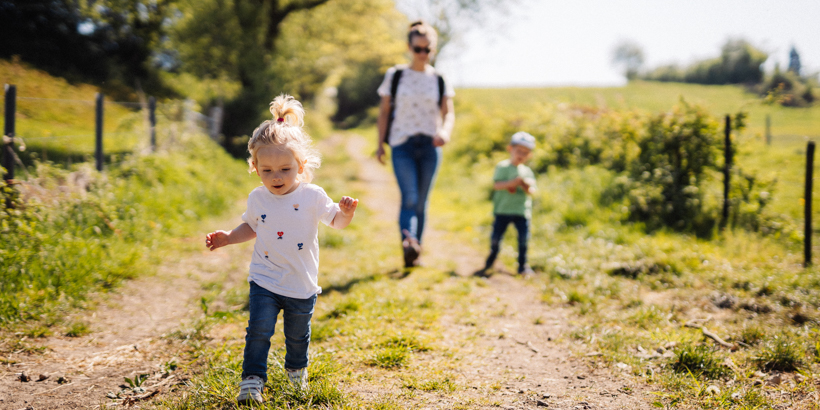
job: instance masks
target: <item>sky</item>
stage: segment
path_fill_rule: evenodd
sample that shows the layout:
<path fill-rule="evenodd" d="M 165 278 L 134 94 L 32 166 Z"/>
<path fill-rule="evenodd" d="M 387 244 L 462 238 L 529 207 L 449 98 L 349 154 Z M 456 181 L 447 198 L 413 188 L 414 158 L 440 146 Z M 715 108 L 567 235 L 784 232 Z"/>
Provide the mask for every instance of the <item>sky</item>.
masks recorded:
<path fill-rule="evenodd" d="M 482 24 L 472 24 L 449 49 L 444 48 L 435 66 L 457 87 L 559 86 L 612 86 L 626 83 L 621 71 L 611 64 L 612 50 L 620 40 L 631 40 L 642 48 L 645 58 L 644 68 L 673 63 L 685 66 L 697 60 L 719 56 L 721 46 L 730 38 L 743 38 L 770 55 L 763 67 L 769 72 L 777 61 L 784 70 L 788 65 L 789 51 L 793 45 L 800 55 L 803 72 L 814 73 L 820 71 L 820 1 L 816 0 L 579 0 L 516 0 L 506 12 L 490 11 Z"/>

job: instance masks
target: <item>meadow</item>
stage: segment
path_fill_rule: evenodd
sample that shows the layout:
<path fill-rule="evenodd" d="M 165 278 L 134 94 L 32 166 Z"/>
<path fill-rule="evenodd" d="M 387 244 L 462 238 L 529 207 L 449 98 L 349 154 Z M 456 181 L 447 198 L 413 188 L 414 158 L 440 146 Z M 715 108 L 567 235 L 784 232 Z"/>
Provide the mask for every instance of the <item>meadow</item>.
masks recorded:
<path fill-rule="evenodd" d="M 800 236 L 804 142 L 797 135 L 820 136 L 819 107 L 794 110 L 758 104 L 740 88 L 638 83 L 618 89 L 458 90 L 456 135 L 447 150 L 431 205 L 438 229 L 449 234 L 455 242 L 480 254 L 489 247 L 491 177 L 494 163 L 504 157 L 503 145 L 511 130 L 537 123 L 545 130 L 571 130 L 575 112 L 667 111 L 681 99 L 702 104 L 716 117 L 742 109 L 749 112 L 749 127 L 735 137 L 739 148 L 738 164 L 775 182 L 770 209 L 784 227 L 769 235 L 740 228 L 717 232 L 709 240 L 668 228 L 648 232 L 641 223 L 627 221 L 624 202 L 601 200 L 621 175 L 617 170 L 599 163 L 542 164 L 536 198 L 529 258 L 538 275 L 524 283 L 541 296 L 532 302 L 572 311 L 571 332 L 560 337 L 576 358 L 623 370 L 652 388 L 659 408 L 761 409 L 782 407 L 817 408 L 820 361 L 820 269 L 803 269 Z M 202 251 L 201 241 L 184 240 L 221 227 L 224 218 L 242 213 L 242 200 L 257 181 L 246 174 L 247 164 L 228 156 L 204 135 L 192 135 L 153 155 L 127 154 L 101 174 L 87 165 L 43 162 L 30 168 L 29 189 L 20 196 L 3 191 L 22 206 L 3 210 L 3 269 L 0 317 L 6 335 L 15 334 L 3 351 L 42 350 L 43 336 L 88 333 L 83 324 L 60 321 L 68 310 L 94 309 L 94 292 L 113 292 L 124 279 L 151 274 L 165 260 Z M 466 347 L 482 334 L 481 317 L 505 315 L 503 311 L 471 312 L 488 285 L 483 278 L 452 276 L 449 266 L 432 266 L 401 273 L 395 244 L 385 239 L 395 232 L 393 224 L 372 218 L 376 210 L 363 207 L 350 227 L 342 231 L 321 230 L 322 261 L 320 279 L 325 291 L 314 318 L 310 391 L 287 390 L 284 370 L 276 366 L 283 354 L 281 332 L 274 337 L 267 408 L 362 408 L 393 409 L 425 407 L 441 396 L 453 397 L 452 408 L 499 407 L 492 394 L 502 388 L 498 381 L 480 387 L 476 395 L 460 378 Z M 186 374 L 187 382 L 151 405 L 157 408 L 179 409 L 232 408 L 241 358 L 246 283 L 217 280 L 203 286 L 202 315 L 162 338 L 178 349 L 179 372 Z M 360 163 L 331 146 L 316 178 L 332 197 L 363 194 L 369 187 L 358 175 Z M 29 124 L 19 130 L 33 140 L 39 131 L 85 127 L 86 117 L 21 110 Z M 446 319 L 469 320 L 476 331 L 444 344 Z M 47 84 L 40 94 L 70 98 L 75 86 L 35 76 L 29 83 Z M 515 233 L 507 232 L 497 275 L 514 267 Z M 760 114 L 772 113 L 774 140 L 770 147 L 762 140 Z M 723 338 L 732 348 L 721 347 L 705 336 L 704 328 Z M 246 260 L 227 266 L 199 266 L 209 270 L 245 269 Z M 354 130 L 373 143 L 374 128 Z M 715 206 L 720 181 L 714 179 L 710 202 Z M 26 84 L 22 78 L 40 74 L 16 72 L 15 83 Z M 247 257 L 247 244 L 229 251 Z M 123 108 L 121 118 L 133 118 L 135 113 Z M 319 141 L 330 137 L 323 132 L 315 133 Z M 94 90 L 76 86 L 90 96 Z"/>

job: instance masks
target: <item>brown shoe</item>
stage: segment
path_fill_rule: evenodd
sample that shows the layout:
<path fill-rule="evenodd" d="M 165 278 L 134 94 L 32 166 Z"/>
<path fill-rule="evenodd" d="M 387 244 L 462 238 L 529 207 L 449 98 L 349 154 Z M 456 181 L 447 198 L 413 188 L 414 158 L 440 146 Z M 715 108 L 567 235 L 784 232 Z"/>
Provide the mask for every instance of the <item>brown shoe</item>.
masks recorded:
<path fill-rule="evenodd" d="M 417 239 L 408 236 L 402 243 L 403 248 L 404 260 L 404 264 L 405 268 L 408 268 L 418 266 L 418 259 L 421 253 L 421 247 L 419 244 Z"/>

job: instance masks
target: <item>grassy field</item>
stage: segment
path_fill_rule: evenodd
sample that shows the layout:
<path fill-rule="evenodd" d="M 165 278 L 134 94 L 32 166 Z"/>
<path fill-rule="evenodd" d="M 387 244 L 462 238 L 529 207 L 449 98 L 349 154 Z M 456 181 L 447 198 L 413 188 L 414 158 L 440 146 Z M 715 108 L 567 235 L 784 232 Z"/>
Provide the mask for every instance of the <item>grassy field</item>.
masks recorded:
<path fill-rule="evenodd" d="M 552 167 L 538 178 L 529 260 L 538 273 L 528 284 L 539 291 L 538 302 L 572 310 L 572 332 L 566 336 L 579 360 L 601 360 L 614 368 L 625 369 L 657 391 L 657 407 L 748 409 L 799 408 L 816 409 L 820 375 L 820 269 L 803 269 L 800 248 L 795 238 L 759 235 L 741 230 L 727 231 L 709 241 L 663 229 L 647 235 L 640 224 L 626 223 L 620 205 L 601 206 L 600 196 L 618 175 L 598 164 L 563 168 Z M 201 245 L 191 241 L 169 247 L 171 239 L 201 235 L 203 222 L 226 210 L 238 212 L 236 200 L 244 197 L 256 181 L 245 177 L 246 164 L 225 155 L 208 139 L 192 139 L 181 149 L 148 156 L 134 155 L 102 175 L 77 164 L 66 170 L 48 164 L 35 172 L 37 193 L 62 192 L 62 196 L 30 196 L 41 203 L 28 214 L 3 213 L 4 229 L 16 229 L 0 250 L 5 272 L 26 273 L 2 278 L 1 307 L 5 323 L 31 321 L 19 334 L 28 339 L 73 329 L 58 319 L 67 309 L 84 309 L 83 298 L 90 290 L 106 290 L 176 252 L 201 252 Z M 421 268 L 397 282 L 394 267 L 400 263 L 394 244 L 375 233 L 394 232 L 395 226 L 374 222 L 363 208 L 354 224 L 342 231 L 321 230 L 322 261 L 320 279 L 325 291 L 314 318 L 310 391 L 289 391 L 282 368 L 272 366 L 268 408 L 363 408 L 392 409 L 423 407 L 430 393 L 455 396 L 455 409 L 493 406 L 498 403 L 469 397 L 456 375 L 462 365 L 459 347 L 443 345 L 442 315 L 473 305 L 476 289 L 487 285 L 479 278 L 455 277 L 440 267 Z M 704 102 L 713 113 L 750 111 L 750 128 L 738 137 L 741 165 L 778 177 L 774 208 L 799 225 L 801 166 L 802 140 L 784 135 L 820 135 L 816 108 L 796 111 L 757 105 L 738 88 L 637 83 L 614 89 L 459 90 L 458 125 L 453 146 L 448 147 L 430 210 L 441 217 L 438 227 L 464 245 L 487 250 L 491 220 L 489 196 L 493 163 L 504 157 L 503 149 L 472 162 L 456 154 L 455 144 L 477 145 L 491 133 L 516 124 L 483 128 L 477 118 L 485 115 L 502 123 L 522 112 L 534 112 L 563 103 L 618 109 L 667 110 L 682 96 L 693 102 Z M 154 404 L 158 408 L 181 409 L 232 408 L 243 343 L 245 284 L 213 283 L 202 303 L 204 316 L 165 338 L 184 341 L 188 351 L 179 364 L 191 377 L 185 390 Z M 332 197 L 361 194 L 366 187 L 356 177 L 356 163 L 341 149 L 328 152 L 316 178 Z M 33 139 L 40 128 L 80 133 L 88 119 L 78 112 L 64 117 L 35 108 L 22 110 L 18 127 Z M 52 84 L 36 95 L 67 96 L 83 92 L 90 101 L 95 90 L 41 77 L 42 73 L 17 71 L 14 80 L 22 97 L 22 84 Z M 760 139 L 759 113 L 772 110 L 775 140 L 770 148 Z M 515 254 L 514 232 L 507 233 L 499 262 L 513 271 Z M 79 175 L 88 179 L 89 190 L 64 188 Z M 702 329 L 721 336 L 732 348 L 720 348 Z M 371 386 L 376 393 L 356 394 L 353 386 Z M 270 363 L 281 362 L 282 348 L 273 351 Z M 283 346 L 281 332 L 274 337 L 274 346 Z M 780 120 L 790 120 L 788 131 L 778 126 Z M 360 131 L 374 141 L 373 128 Z M 501 386 L 482 386 L 488 392 Z M 135 115 L 124 109 L 122 118 Z"/>
<path fill-rule="evenodd" d="M 27 145 L 21 156 L 31 162 L 35 157 L 25 155 L 34 151 L 43 161 L 32 162 L 25 172 L 18 170 L 16 177 L 23 182 L 13 190 L 2 183 L 0 195 L 4 204 L 13 204 L 0 210 L 0 223 L 4 238 L 0 247 L 0 328 L 20 326 L 24 334 L 34 337 L 65 332 L 64 314 L 67 310 L 87 306 L 89 293 L 113 290 L 122 280 L 135 277 L 140 271 L 150 275 L 154 265 L 172 250 L 173 238 L 184 236 L 197 227 L 197 220 L 207 213 L 224 208 L 255 185 L 247 178 L 241 178 L 247 166 L 231 158 L 204 134 L 178 135 L 172 144 L 165 144 L 156 154 L 146 155 L 125 138 L 105 142 L 108 152 L 119 150 L 116 163 L 109 163 L 104 173 L 96 172 L 92 163 L 84 162 L 93 151 L 93 137 L 46 139 L 47 134 L 93 133 L 93 105 L 76 101 L 93 100 L 96 89 L 88 85 L 74 85 L 18 64 L 0 61 L 0 76 L 4 81 L 18 86 L 18 97 L 55 99 L 59 100 L 22 99 L 18 101 L 17 128 Z M 108 104 L 107 130 L 118 131 L 137 136 L 139 127 L 128 120 L 136 114 L 115 104 Z M 208 171 L 211 163 L 221 163 L 220 179 Z"/>
<path fill-rule="evenodd" d="M 798 227 L 802 221 L 806 137 L 820 137 L 820 107 L 796 110 L 764 105 L 740 88 L 637 82 L 622 88 L 573 88 L 460 90 L 458 94 L 459 131 L 454 138 L 466 138 L 465 147 L 498 137 L 494 132 L 527 129 L 525 124 L 538 124 L 527 117 L 527 112 L 561 113 L 563 105 L 594 113 L 609 110 L 667 111 L 682 97 L 691 102 L 701 104 L 716 116 L 741 110 L 749 112 L 749 127 L 734 139 L 739 150 L 735 164 L 762 179 L 776 180 L 771 209 L 793 227 L 789 236 L 763 236 L 741 230 L 727 231 L 708 241 L 669 231 L 646 234 L 639 224 L 624 223 L 624 208 L 602 205 L 601 196 L 619 175 L 601 165 L 555 168 L 538 176 L 539 193 L 535 197 L 530 257 L 532 266 L 541 273 L 535 282 L 543 291 L 542 302 L 574 306 L 580 326 L 572 336 L 583 347 L 578 354 L 599 354 L 661 389 L 656 406 L 668 408 L 771 408 L 785 403 L 772 390 L 782 391 L 790 408 L 817 408 L 817 373 L 820 368 L 820 269 L 803 269 Z M 499 149 L 493 156 L 468 160 L 451 152 L 446 158 L 433 208 L 450 216 L 446 229 L 471 242 L 477 234 L 485 248 L 488 244 L 491 205 L 487 201 L 494 163 L 507 155 Z M 515 267 L 514 233 L 508 231 L 501 255 L 508 270 Z M 774 139 L 769 147 L 762 138 L 766 113 L 772 117 Z M 707 328 L 733 345 L 732 349 L 721 348 L 701 331 Z M 719 177 L 706 187 L 715 202 L 720 198 Z M 784 383 L 768 384 L 764 378 L 783 372 Z"/>
<path fill-rule="evenodd" d="M 28 166 L 37 158 L 63 164 L 84 161 L 95 152 L 95 102 L 98 88 L 85 84 L 72 84 L 61 78 L 53 77 L 24 63 L 0 60 L 0 83 L 16 86 L 17 99 L 16 134 L 25 144 L 26 150 L 18 154 Z M 117 156 L 146 149 L 150 143 L 146 115 L 137 101 L 118 103 L 106 98 L 104 102 L 103 146 L 107 162 L 115 160 Z M 157 114 L 158 144 L 171 143 L 186 131 L 182 125 L 173 125 L 183 118 L 183 107 L 181 102 L 158 103 Z"/>
<path fill-rule="evenodd" d="M 802 108 L 787 108 L 777 105 L 765 105 L 757 95 L 745 91 L 741 86 L 712 86 L 678 83 L 660 83 L 636 81 L 621 87 L 560 87 L 538 88 L 482 89 L 459 89 L 456 101 L 462 104 L 479 106 L 513 112 L 532 110 L 535 105 L 543 103 L 557 104 L 562 103 L 619 110 L 624 109 L 636 109 L 655 112 L 668 110 L 682 98 L 703 106 L 714 115 L 720 117 L 743 110 L 749 113 L 748 128 L 745 134 L 758 140 L 764 140 L 766 115 L 770 116 L 773 141 L 807 137 L 815 138 L 820 137 L 820 107 Z"/>

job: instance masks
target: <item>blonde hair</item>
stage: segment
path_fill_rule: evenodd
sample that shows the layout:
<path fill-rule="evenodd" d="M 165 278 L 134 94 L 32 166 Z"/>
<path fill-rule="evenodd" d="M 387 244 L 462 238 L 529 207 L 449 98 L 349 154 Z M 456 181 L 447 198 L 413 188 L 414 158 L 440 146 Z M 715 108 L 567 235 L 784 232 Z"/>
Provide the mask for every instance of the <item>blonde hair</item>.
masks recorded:
<path fill-rule="evenodd" d="M 437 45 L 437 34 L 436 30 L 432 26 L 427 23 L 420 20 L 412 23 L 411 24 L 408 31 L 408 44 L 411 44 L 413 37 L 425 37 L 430 43 L 430 48 L 435 49 Z"/>
<path fill-rule="evenodd" d="M 270 103 L 270 110 L 274 119 L 265 121 L 255 129 L 248 143 L 250 173 L 256 171 L 257 153 L 260 148 L 272 145 L 285 148 L 291 151 L 297 161 L 303 168 L 303 172 L 297 176 L 299 181 L 309 183 L 313 178 L 313 171 L 321 165 L 321 158 L 319 153 L 313 146 L 311 137 L 303 129 L 305 112 L 301 103 L 289 95 L 281 94 Z"/>

